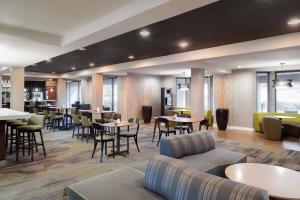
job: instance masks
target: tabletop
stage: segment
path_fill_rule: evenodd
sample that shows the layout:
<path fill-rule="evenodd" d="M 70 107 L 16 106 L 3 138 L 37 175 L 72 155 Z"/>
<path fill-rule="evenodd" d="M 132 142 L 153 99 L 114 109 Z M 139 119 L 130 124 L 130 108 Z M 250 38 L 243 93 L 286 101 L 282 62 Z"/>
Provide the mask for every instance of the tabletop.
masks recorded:
<path fill-rule="evenodd" d="M 300 182 L 300 172 L 281 167 L 271 165 L 255 163 L 241 163 L 235 164 L 230 166 L 226 168 L 225 173 L 228 178 L 235 181 L 254 186 L 267 190 L 271 197 L 289 199 L 300 199 L 300 192 L 299 188 Z"/>
<path fill-rule="evenodd" d="M 5 108 L 0 108 L 0 120 L 7 120 L 22 119 L 26 119 L 30 118 L 30 114 L 27 112 L 23 112 L 11 109 Z"/>
<path fill-rule="evenodd" d="M 101 124 L 101 126 L 109 127 L 113 128 L 114 127 L 124 127 L 136 125 L 136 123 L 132 123 L 127 121 L 122 121 L 118 124 L 117 124 L 114 122 Z"/>
<path fill-rule="evenodd" d="M 193 123 L 200 122 L 202 119 L 201 118 L 197 116 L 193 116 L 190 118 L 183 117 L 167 116 L 159 116 L 157 117 L 152 117 L 152 119 L 158 119 L 159 117 L 167 119 L 170 121 L 182 123 Z"/>

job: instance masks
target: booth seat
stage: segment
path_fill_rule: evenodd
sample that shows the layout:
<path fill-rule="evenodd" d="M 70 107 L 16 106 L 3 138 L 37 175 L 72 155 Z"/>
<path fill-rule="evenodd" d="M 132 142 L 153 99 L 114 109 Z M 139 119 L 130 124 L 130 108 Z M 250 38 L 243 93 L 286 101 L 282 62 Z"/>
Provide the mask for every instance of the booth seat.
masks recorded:
<path fill-rule="evenodd" d="M 300 114 L 289 113 L 285 113 L 267 112 L 255 112 L 253 116 L 253 128 L 258 132 L 264 132 L 261 129 L 260 123 L 262 123 L 262 121 L 265 116 L 278 116 L 276 115 L 285 116 L 291 116 L 296 118 L 290 119 L 283 119 L 282 122 L 284 124 L 300 124 Z"/>

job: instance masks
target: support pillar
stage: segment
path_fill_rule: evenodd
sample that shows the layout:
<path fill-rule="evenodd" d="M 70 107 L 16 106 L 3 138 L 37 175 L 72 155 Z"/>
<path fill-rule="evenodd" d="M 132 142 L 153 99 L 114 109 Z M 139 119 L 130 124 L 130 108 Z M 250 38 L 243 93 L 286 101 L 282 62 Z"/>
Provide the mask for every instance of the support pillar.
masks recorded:
<path fill-rule="evenodd" d="M 16 110 L 20 111 L 24 111 L 24 69 L 23 67 L 20 67 L 16 68 L 12 68 L 11 73 L 10 79 L 11 87 L 10 106 L 10 108 Z"/>
<path fill-rule="evenodd" d="M 66 84 L 66 80 L 62 79 L 57 79 L 57 100 L 56 104 L 59 106 L 66 105 L 67 103 L 67 93 Z"/>
<path fill-rule="evenodd" d="M 191 102 L 192 116 L 203 118 L 204 118 L 204 70 L 202 69 L 191 69 Z M 197 130 L 198 128 L 194 123 L 194 130 Z"/>
<path fill-rule="evenodd" d="M 103 110 L 103 75 L 99 74 L 95 74 L 93 75 L 92 76 L 92 96 L 91 103 L 92 109 L 96 109 L 99 108 L 100 112 Z M 98 118 L 100 117 L 98 116 L 93 117 L 93 119 Z"/>

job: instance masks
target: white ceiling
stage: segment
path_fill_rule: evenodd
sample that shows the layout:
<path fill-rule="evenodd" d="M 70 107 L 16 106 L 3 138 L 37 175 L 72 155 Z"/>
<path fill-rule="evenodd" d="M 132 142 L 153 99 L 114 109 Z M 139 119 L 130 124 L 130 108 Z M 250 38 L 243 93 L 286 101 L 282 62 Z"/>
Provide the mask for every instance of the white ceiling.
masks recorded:
<path fill-rule="evenodd" d="M 102 17 L 135 1 L 136 0 L 119 0 L 115 1 L 101 0 L 87 0 L 89 1 L 81 0 L 2 0 L 0 3 L 0 24 L 3 24 L 16 27 L 63 36 L 89 23 L 94 20 Z"/>
<path fill-rule="evenodd" d="M 217 0 L 134 0 L 31 0 L 0 0 L 0 66 L 23 67 L 57 56 L 100 41 L 122 34 L 177 15 L 208 4 L 217 1 Z"/>
<path fill-rule="evenodd" d="M 225 69 L 236 69 L 239 65 L 243 68 L 260 68 L 275 67 L 280 66 L 280 63 L 285 63 L 285 66 L 290 66 L 299 65 L 300 67 L 300 47 L 293 47 L 291 48 L 287 48 L 261 52 L 246 54 L 235 55 L 209 59 L 204 59 L 203 62 L 219 66 Z"/>

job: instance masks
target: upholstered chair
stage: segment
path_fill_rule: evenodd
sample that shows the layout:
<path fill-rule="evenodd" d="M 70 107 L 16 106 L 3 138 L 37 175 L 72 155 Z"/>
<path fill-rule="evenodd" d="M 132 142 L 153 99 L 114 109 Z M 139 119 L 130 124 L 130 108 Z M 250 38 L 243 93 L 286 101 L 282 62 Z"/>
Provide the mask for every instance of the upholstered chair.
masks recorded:
<path fill-rule="evenodd" d="M 265 117 L 264 116 L 263 121 L 264 137 L 269 140 L 282 140 L 282 121 L 280 119 L 272 117 Z"/>

